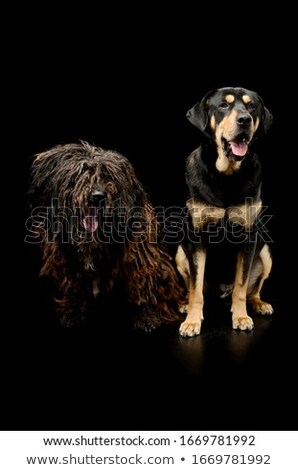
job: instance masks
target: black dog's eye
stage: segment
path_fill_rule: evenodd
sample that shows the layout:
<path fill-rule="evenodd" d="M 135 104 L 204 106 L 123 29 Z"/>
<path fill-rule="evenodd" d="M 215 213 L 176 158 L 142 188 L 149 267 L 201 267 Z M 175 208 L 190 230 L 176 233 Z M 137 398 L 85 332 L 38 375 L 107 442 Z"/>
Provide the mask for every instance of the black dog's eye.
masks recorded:
<path fill-rule="evenodd" d="M 256 106 L 254 103 L 251 102 L 247 104 L 247 108 L 250 112 L 251 111 L 255 110 Z"/>
<path fill-rule="evenodd" d="M 229 108 L 229 104 L 226 102 L 224 102 L 220 104 L 220 108 L 226 109 Z"/>

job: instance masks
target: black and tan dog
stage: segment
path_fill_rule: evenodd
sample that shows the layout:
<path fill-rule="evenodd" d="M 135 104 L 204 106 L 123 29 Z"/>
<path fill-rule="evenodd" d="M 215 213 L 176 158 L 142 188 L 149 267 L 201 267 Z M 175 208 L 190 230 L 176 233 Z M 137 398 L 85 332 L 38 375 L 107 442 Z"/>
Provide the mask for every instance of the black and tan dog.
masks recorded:
<path fill-rule="evenodd" d="M 253 321 L 247 312 L 247 300 L 258 314 L 272 314 L 273 310 L 271 305 L 261 300 L 260 294 L 264 281 L 270 274 L 272 262 L 268 246 L 264 240 L 258 219 L 262 209 L 261 190 L 262 175 L 260 161 L 252 149 L 252 143 L 269 129 L 272 121 L 272 116 L 257 93 L 241 88 L 223 88 L 211 91 L 187 113 L 188 120 L 200 130 L 202 137 L 200 146 L 187 158 L 186 179 L 190 194 L 187 204 L 192 229 L 187 241 L 179 246 L 176 257 L 177 266 L 189 290 L 189 295 L 186 320 L 180 325 L 180 335 L 189 337 L 200 334 L 203 317 L 203 291 L 205 276 L 205 266 L 209 250 L 215 248 L 230 254 L 225 258 L 233 261 L 233 276 L 229 283 L 221 286 L 223 297 L 231 293 L 232 324 L 234 329 L 249 330 L 253 329 Z"/>

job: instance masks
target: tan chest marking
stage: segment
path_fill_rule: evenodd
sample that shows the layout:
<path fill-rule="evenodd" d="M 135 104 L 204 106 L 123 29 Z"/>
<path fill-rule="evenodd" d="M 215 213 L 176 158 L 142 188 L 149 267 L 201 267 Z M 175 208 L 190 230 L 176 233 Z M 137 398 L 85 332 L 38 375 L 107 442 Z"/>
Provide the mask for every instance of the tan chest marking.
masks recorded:
<path fill-rule="evenodd" d="M 245 229 L 249 229 L 254 223 L 256 219 L 262 208 L 262 201 L 260 200 L 255 202 L 249 201 L 242 205 L 233 207 L 227 208 L 227 215 L 230 222 L 234 224 L 238 224 L 242 225 Z"/>
<path fill-rule="evenodd" d="M 205 225 L 212 222 L 215 223 L 220 221 L 224 217 L 225 213 L 225 209 L 213 206 L 209 206 L 204 203 L 195 202 L 191 199 L 187 201 L 187 207 L 192 218 L 193 224 L 196 229 L 201 229 Z"/>
<path fill-rule="evenodd" d="M 199 230 L 208 223 L 217 223 L 227 216 L 230 222 L 234 224 L 240 224 L 246 229 L 252 226 L 261 210 L 262 206 L 262 201 L 260 200 L 256 202 L 248 202 L 242 205 L 225 208 L 221 208 L 214 206 L 210 206 L 204 203 L 192 201 L 194 199 L 189 199 L 186 205 L 191 216 L 194 227 Z"/>

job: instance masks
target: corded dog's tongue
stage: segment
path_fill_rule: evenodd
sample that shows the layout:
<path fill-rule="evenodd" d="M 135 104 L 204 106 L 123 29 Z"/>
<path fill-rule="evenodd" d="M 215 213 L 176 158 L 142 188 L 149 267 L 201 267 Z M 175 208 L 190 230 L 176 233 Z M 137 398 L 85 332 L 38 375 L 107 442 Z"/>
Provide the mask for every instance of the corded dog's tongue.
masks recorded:
<path fill-rule="evenodd" d="M 238 141 L 231 141 L 229 143 L 232 150 L 233 155 L 242 157 L 246 155 L 248 149 L 248 145 L 244 142 Z"/>
<path fill-rule="evenodd" d="M 87 216 L 83 221 L 83 225 L 86 231 L 92 233 L 98 228 L 98 220 L 96 216 Z"/>
<path fill-rule="evenodd" d="M 98 223 L 98 218 L 96 214 L 96 208 L 89 208 L 89 214 L 82 220 L 83 226 L 87 232 L 92 233 L 96 230 L 97 230 L 99 222 Z"/>

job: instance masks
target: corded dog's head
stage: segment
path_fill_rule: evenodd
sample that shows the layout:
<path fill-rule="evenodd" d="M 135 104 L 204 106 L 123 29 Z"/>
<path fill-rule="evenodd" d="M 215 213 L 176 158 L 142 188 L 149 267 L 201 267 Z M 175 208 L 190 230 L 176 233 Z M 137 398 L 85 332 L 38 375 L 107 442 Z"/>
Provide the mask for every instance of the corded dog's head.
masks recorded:
<path fill-rule="evenodd" d="M 217 147 L 218 157 L 216 162 L 216 166 L 219 171 L 224 172 L 236 170 L 240 167 L 242 161 L 249 153 L 249 145 L 258 134 L 262 132 L 267 132 L 272 122 L 272 116 L 257 93 L 243 88 L 221 88 L 207 93 L 202 100 L 187 112 L 187 116 L 191 123 L 197 127 L 203 134 L 214 141 Z"/>
<path fill-rule="evenodd" d="M 69 235 L 69 241 L 73 244 L 89 240 L 93 235 L 103 230 L 103 213 L 108 218 L 109 213 L 114 210 L 114 215 L 131 216 L 135 207 L 145 207 L 147 200 L 147 196 L 138 179 L 130 162 L 122 155 L 115 151 L 101 149 L 84 142 L 59 145 L 37 155 L 32 166 L 32 191 L 35 195 L 35 199 L 42 205 L 56 222 L 48 224 L 47 236 L 56 238 L 61 232 L 66 230 Z M 42 229 L 44 234 L 45 228 L 43 224 Z M 106 224 L 111 224 L 110 218 Z"/>

